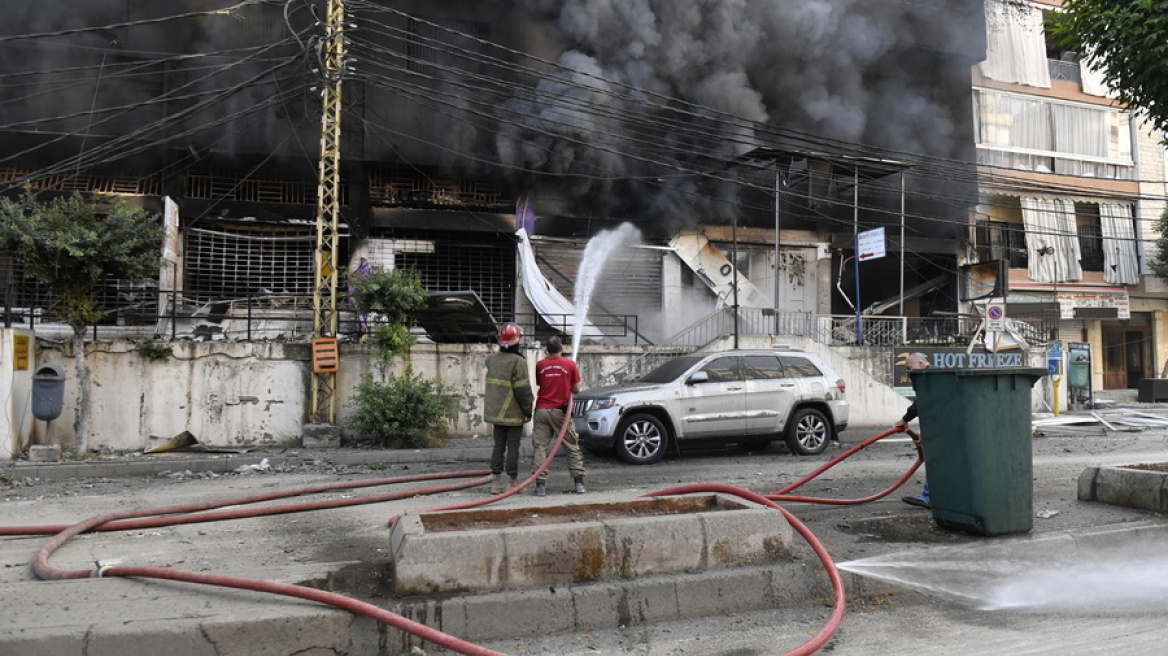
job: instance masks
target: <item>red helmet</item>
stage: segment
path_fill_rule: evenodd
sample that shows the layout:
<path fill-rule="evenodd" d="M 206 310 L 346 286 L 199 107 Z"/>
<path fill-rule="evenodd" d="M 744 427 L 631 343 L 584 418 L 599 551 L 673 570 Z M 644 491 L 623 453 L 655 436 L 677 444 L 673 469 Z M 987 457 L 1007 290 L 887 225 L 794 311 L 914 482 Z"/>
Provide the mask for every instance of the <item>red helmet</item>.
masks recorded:
<path fill-rule="evenodd" d="M 498 342 L 499 346 L 511 346 L 519 343 L 522 333 L 518 325 L 514 323 L 506 323 L 500 330 Z"/>

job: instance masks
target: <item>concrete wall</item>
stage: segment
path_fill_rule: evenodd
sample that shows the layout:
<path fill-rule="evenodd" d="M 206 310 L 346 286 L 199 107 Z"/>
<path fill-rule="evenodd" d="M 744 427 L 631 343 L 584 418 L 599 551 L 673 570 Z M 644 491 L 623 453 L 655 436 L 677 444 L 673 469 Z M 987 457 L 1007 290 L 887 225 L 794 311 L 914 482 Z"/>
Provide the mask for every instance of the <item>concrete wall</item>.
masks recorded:
<path fill-rule="evenodd" d="M 20 329 L 1 329 L 0 334 L 0 396 L 2 408 L 0 412 L 0 461 L 17 458 L 31 440 L 34 421 L 32 413 L 31 394 L 35 356 L 35 340 L 31 331 Z"/>
<path fill-rule="evenodd" d="M 141 451 L 187 430 L 206 444 L 221 446 L 296 444 L 308 415 L 311 378 L 309 346 L 305 343 L 173 342 L 174 356 L 167 361 L 151 362 L 137 353 L 131 340 L 87 342 L 87 357 L 93 378 L 91 448 L 105 446 L 118 451 Z M 783 339 L 780 343 L 817 352 L 846 380 L 852 426 L 891 426 L 903 413 L 910 401 L 866 372 L 886 370 L 891 354 L 889 349 L 830 348 L 806 339 Z M 454 387 L 462 402 L 451 420 L 450 431 L 454 435 L 489 434 L 489 426 L 482 421 L 482 376 L 485 358 L 496 350 L 493 345 L 423 345 L 416 345 L 410 354 L 414 371 L 428 377 L 437 377 Z M 37 421 L 36 443 L 57 444 L 67 450 L 74 446 L 74 422 L 78 392 L 70 344 L 41 342 L 36 365 L 53 362 L 64 369 L 67 379 L 64 414 L 49 424 Z M 341 405 L 337 418 L 342 424 L 352 411 L 343 404 L 364 375 L 384 376 L 383 368 L 367 345 L 343 343 L 337 389 Z M 582 346 L 579 360 L 586 389 L 645 353 L 645 346 Z M 742 348 L 775 346 L 774 338 L 742 338 Z M 527 356 L 532 367 L 543 352 L 529 349 Z M 712 345 L 711 350 L 730 348 L 728 340 Z"/>

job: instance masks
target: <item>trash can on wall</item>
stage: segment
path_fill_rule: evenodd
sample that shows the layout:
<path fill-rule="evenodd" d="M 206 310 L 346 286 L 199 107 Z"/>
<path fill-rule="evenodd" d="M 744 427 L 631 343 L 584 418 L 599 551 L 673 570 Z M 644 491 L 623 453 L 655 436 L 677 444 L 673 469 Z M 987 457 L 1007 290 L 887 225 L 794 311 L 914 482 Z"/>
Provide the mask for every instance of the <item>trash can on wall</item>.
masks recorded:
<path fill-rule="evenodd" d="M 929 369 L 910 373 L 917 397 L 922 442 L 933 517 L 939 525 L 984 535 L 995 535 L 1030 531 L 1033 524 L 1031 389 L 1034 383 L 1048 373 L 1043 368 L 1011 368 L 1007 369 Z"/>
<path fill-rule="evenodd" d="M 35 418 L 46 421 L 50 421 L 60 416 L 63 406 L 65 378 L 63 370 L 54 363 L 38 366 L 33 375 L 32 402 L 32 412 Z"/>

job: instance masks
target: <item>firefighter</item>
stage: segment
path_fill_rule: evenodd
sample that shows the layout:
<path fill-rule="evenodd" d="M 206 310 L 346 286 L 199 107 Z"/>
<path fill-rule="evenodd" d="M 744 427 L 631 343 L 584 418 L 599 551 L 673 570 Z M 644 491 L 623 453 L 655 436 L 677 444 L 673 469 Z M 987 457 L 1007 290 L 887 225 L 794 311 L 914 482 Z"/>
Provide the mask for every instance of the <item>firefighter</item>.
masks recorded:
<path fill-rule="evenodd" d="M 528 366 L 519 346 L 522 335 L 520 328 L 514 323 L 507 323 L 500 330 L 498 341 L 499 351 L 489 356 L 486 362 L 486 379 L 484 403 L 485 420 L 493 425 L 494 442 L 491 460 L 492 481 L 491 494 L 499 494 L 516 486 L 519 466 L 519 449 L 524 424 L 531 420 L 533 412 L 534 397 L 528 376 Z M 504 481 L 504 471 L 509 478 L 509 484 Z"/>

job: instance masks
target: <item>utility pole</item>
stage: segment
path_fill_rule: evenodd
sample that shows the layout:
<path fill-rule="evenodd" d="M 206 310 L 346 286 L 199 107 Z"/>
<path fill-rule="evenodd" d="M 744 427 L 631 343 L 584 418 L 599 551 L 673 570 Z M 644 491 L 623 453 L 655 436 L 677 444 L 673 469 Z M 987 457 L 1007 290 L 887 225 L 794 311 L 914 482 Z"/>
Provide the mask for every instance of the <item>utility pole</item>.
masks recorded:
<path fill-rule="evenodd" d="M 322 126 L 316 220 L 317 234 L 315 253 L 315 279 L 313 299 L 313 366 L 311 416 L 310 421 L 317 424 L 335 424 L 337 408 L 336 385 L 338 362 L 337 338 L 338 320 L 337 300 L 340 193 L 340 162 L 342 73 L 345 65 L 344 16 L 344 0 L 328 0 L 322 51 Z"/>

